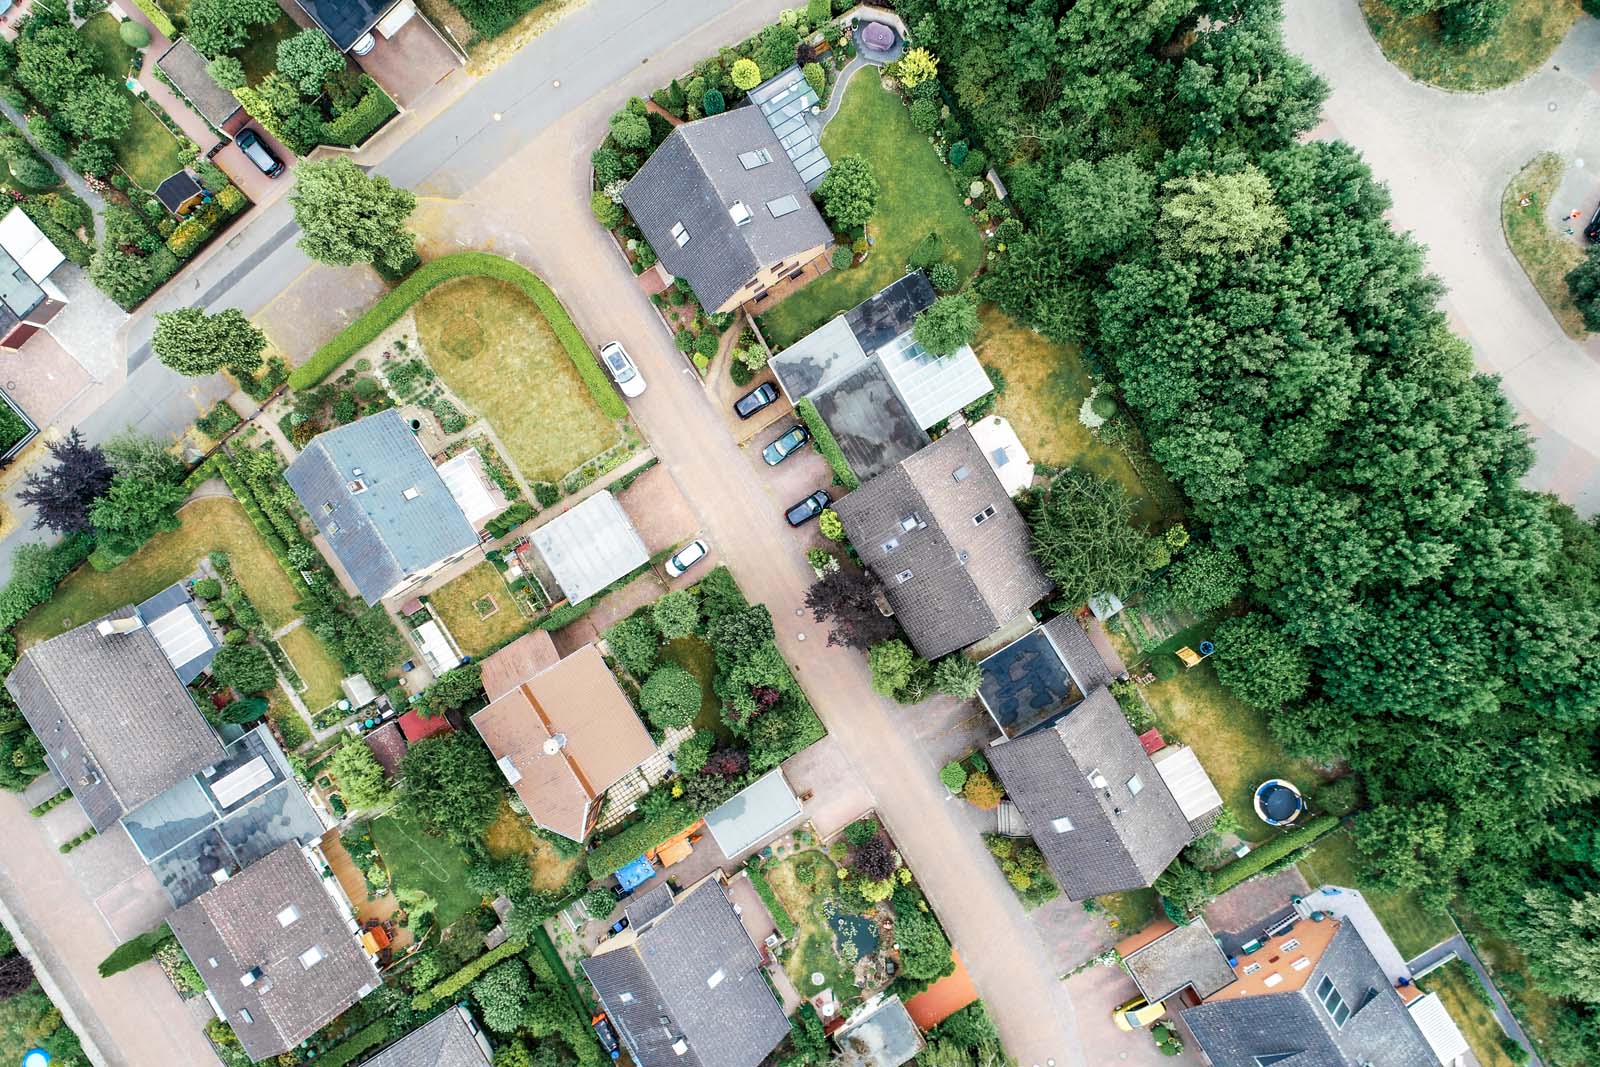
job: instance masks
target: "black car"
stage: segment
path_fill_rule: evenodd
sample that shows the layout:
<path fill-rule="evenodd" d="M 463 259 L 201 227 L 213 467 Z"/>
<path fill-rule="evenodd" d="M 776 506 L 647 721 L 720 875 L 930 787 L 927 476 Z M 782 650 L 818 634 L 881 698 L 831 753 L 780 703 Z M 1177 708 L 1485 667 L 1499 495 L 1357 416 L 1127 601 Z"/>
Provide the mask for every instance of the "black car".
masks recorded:
<path fill-rule="evenodd" d="M 593 1017 L 591 1024 L 597 1038 L 612 1060 L 617 1060 L 620 1056 L 619 1044 L 615 1033 L 606 1015 L 602 1013 Z"/>
<path fill-rule="evenodd" d="M 1598 206 L 1595 212 L 1592 216 L 1584 231 L 1584 235 L 1587 240 L 1592 242 L 1600 241 L 1600 206 Z"/>
<path fill-rule="evenodd" d="M 776 386 L 770 381 L 759 386 L 736 401 L 733 409 L 740 419 L 747 419 L 777 400 L 779 394 Z"/>
<path fill-rule="evenodd" d="M 284 171 L 284 164 L 266 146 L 255 131 L 247 128 L 241 131 L 236 138 L 236 142 L 243 154 L 268 177 L 276 177 Z"/>
<path fill-rule="evenodd" d="M 767 446 L 762 453 L 764 461 L 769 465 L 777 465 L 801 448 L 809 439 L 809 433 L 805 426 L 797 424 Z"/>
<path fill-rule="evenodd" d="M 786 519 L 791 526 L 798 527 L 818 516 L 831 502 L 831 498 L 826 490 L 818 490 L 793 506 L 786 513 Z"/>

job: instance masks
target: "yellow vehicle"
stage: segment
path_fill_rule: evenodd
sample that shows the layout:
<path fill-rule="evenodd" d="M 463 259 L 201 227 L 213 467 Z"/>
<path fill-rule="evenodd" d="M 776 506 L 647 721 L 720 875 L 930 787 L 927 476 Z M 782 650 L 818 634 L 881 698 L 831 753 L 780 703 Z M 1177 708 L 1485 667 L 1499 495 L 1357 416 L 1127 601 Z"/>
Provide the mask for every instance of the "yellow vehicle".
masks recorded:
<path fill-rule="evenodd" d="M 1118 1028 L 1125 1031 L 1131 1031 L 1144 1028 L 1166 1014 L 1166 1010 L 1163 1002 L 1149 1003 L 1142 994 L 1120 1006 L 1113 1012 L 1113 1021 Z"/>

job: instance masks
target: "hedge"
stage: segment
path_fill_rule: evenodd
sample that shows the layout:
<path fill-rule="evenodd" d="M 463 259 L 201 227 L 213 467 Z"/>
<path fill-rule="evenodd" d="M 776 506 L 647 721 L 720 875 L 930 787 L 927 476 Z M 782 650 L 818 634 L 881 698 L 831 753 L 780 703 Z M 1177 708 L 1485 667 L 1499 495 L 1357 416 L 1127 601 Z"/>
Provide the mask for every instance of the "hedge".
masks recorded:
<path fill-rule="evenodd" d="M 1339 827 L 1340 819 L 1334 816 L 1319 816 L 1302 827 L 1277 837 L 1243 857 L 1215 872 L 1212 878 L 1211 891 L 1218 896 L 1238 885 Z"/>
<path fill-rule="evenodd" d="M 170 40 L 177 40 L 177 31 L 171 19 L 155 0 L 134 0 L 135 5 L 152 23 L 160 32 Z"/>
<path fill-rule="evenodd" d="M 383 1017 L 357 1031 L 316 1058 L 315 1062 L 321 1067 L 344 1067 L 369 1050 L 398 1036 L 396 1022 L 390 1017 Z"/>
<path fill-rule="evenodd" d="M 70 789 L 64 788 L 58 792 L 30 809 L 30 814 L 36 817 L 40 817 L 66 801 L 71 795 Z"/>
<path fill-rule="evenodd" d="M 796 924 L 766 878 L 763 871 L 754 861 L 746 866 L 746 873 L 750 881 L 770 912 L 778 931 L 786 941 L 792 938 L 796 931 Z"/>
<path fill-rule="evenodd" d="M 118 946 L 98 965 L 98 973 L 103 978 L 122 972 L 153 958 L 161 946 L 172 937 L 170 929 L 164 921 L 161 925 Z"/>
<path fill-rule="evenodd" d="M 323 144 L 349 147 L 361 144 L 398 113 L 397 104 L 373 82 L 367 92 L 357 104 L 336 118 L 325 124 L 322 138 Z"/>
<path fill-rule="evenodd" d="M 535 926 L 533 938 L 539 953 L 551 970 L 553 979 L 561 986 L 567 999 L 574 1009 L 584 1019 L 588 1018 L 589 1008 L 544 926 Z"/>
<path fill-rule="evenodd" d="M 592 879 L 605 878 L 656 846 L 692 826 L 701 816 L 686 803 L 679 799 L 660 812 L 628 827 L 615 836 L 602 842 L 589 852 L 586 863 Z"/>
<path fill-rule="evenodd" d="M 485 524 L 485 529 L 493 538 L 498 539 L 503 537 L 520 524 L 533 516 L 535 509 L 525 501 L 518 501 L 513 503 L 504 511 Z"/>
<path fill-rule="evenodd" d="M 425 263 L 288 376 L 290 388 L 301 390 L 318 384 L 344 362 L 369 343 L 433 288 L 455 278 L 475 276 L 489 277 L 515 284 L 535 302 L 562 344 L 603 414 L 616 419 L 627 417 L 627 409 L 597 359 L 552 290 L 532 272 L 508 259 L 481 252 L 464 252 L 447 255 Z"/>
<path fill-rule="evenodd" d="M 416 994 L 412 1001 L 413 1010 L 427 1011 L 440 1001 L 453 997 L 494 964 L 520 954 L 527 946 L 525 939 L 511 938 L 461 968 L 453 974 L 438 981 L 426 991 Z"/>
<path fill-rule="evenodd" d="M 809 431 L 816 449 L 828 463 L 840 484 L 851 490 L 859 488 L 860 480 L 852 470 L 834 436 L 816 409 L 814 404 L 809 398 L 801 398 L 794 407 Z"/>

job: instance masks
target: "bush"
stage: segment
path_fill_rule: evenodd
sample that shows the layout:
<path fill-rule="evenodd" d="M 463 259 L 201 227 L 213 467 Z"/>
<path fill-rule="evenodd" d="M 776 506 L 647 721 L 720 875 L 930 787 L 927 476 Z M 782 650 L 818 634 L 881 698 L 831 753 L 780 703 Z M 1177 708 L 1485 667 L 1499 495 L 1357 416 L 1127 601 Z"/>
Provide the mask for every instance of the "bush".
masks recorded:
<path fill-rule="evenodd" d="M 502 538 L 534 514 L 534 508 L 528 502 L 519 500 L 513 503 L 505 510 L 485 524 L 485 529 L 495 539 Z"/>
<path fill-rule="evenodd" d="M 160 926 L 135 937 L 115 948 L 98 966 L 98 973 L 103 978 L 112 976 L 153 958 L 158 950 L 174 936 L 164 921 Z"/>
<path fill-rule="evenodd" d="M 912 124 L 919 132 L 930 135 L 934 133 L 938 126 L 940 119 L 940 108 L 938 104 L 926 99 L 917 99 L 911 104 L 910 113 Z"/>
<path fill-rule="evenodd" d="M 176 28 L 170 18 L 155 0 L 134 0 L 135 5 L 152 23 L 163 35 L 172 40 L 176 39 L 178 35 Z"/>
<path fill-rule="evenodd" d="M 638 678 L 644 678 L 652 671 L 656 664 L 661 643 L 660 634 L 647 614 L 641 613 L 629 617 L 608 628 L 603 635 L 612 654 L 628 672 Z"/>
<path fill-rule="evenodd" d="M 733 359 L 729 365 L 729 375 L 734 385 L 742 387 L 747 385 L 753 380 L 755 372 L 743 359 Z"/>
<path fill-rule="evenodd" d="M 669 641 L 693 634 L 697 628 L 700 614 L 697 594 L 690 588 L 669 592 L 657 600 L 651 607 L 651 617 L 662 638 Z"/>
<path fill-rule="evenodd" d="M 730 73 L 731 81 L 740 91 L 747 92 L 758 85 L 762 79 L 762 71 L 755 61 L 748 58 L 740 58 L 733 63 Z"/>
<path fill-rule="evenodd" d="M 810 398 L 802 398 L 795 406 L 796 412 L 809 431 L 814 446 L 828 463 L 838 483 L 851 490 L 859 488 L 861 482 L 851 468 L 831 430 L 821 417 Z M 829 539 L 838 540 L 837 536 Z"/>
<path fill-rule="evenodd" d="M 821 65 L 815 62 L 804 64 L 802 74 L 809 87 L 820 99 L 826 96 L 827 81 L 826 74 Z"/>
<path fill-rule="evenodd" d="M 603 190 L 595 190 L 591 196 L 590 205 L 592 213 L 603 228 L 609 230 L 614 229 L 622 223 L 625 213 L 623 206 L 612 201 Z"/>
<path fill-rule="evenodd" d="M 99 141 L 86 141 L 79 145 L 71 154 L 68 161 L 75 171 L 101 177 L 111 173 L 116 165 L 115 151 L 107 143 Z"/>
<path fill-rule="evenodd" d="M 213 600 L 220 596 L 223 588 L 220 582 L 213 578 L 206 578 L 195 581 L 191 590 L 194 596 L 204 600 Z"/>
<path fill-rule="evenodd" d="M 171 252 L 180 259 L 186 259 L 203 246 L 213 233 L 213 229 L 197 217 L 191 217 L 180 222 L 166 243 Z"/>
<path fill-rule="evenodd" d="M 224 401 L 219 401 L 209 412 L 196 421 L 196 427 L 207 436 L 213 439 L 218 439 L 228 431 L 241 423 L 241 418 L 233 408 Z"/>
<path fill-rule="evenodd" d="M 451 975 L 435 983 L 428 989 L 413 997 L 411 1007 L 417 1011 L 427 1011 L 439 1002 L 453 998 L 487 970 L 502 961 L 517 956 L 527 948 L 527 943 L 523 938 L 513 937 L 494 949 L 467 964 Z"/>
<path fill-rule="evenodd" d="M 793 937 L 797 929 L 795 922 L 782 902 L 777 896 L 756 861 L 752 860 L 746 867 L 746 873 L 751 883 L 767 907 L 773 919 L 775 927 L 785 941 Z"/>
<path fill-rule="evenodd" d="M 968 777 L 965 768 L 957 761 L 953 761 L 943 766 L 939 772 L 939 779 L 951 793 L 960 793 L 966 783 Z"/>
<path fill-rule="evenodd" d="M 1216 895 L 1220 895 L 1306 847 L 1340 826 L 1340 820 L 1332 814 L 1315 818 L 1305 825 L 1275 838 L 1211 875 L 1212 889 Z"/>
<path fill-rule="evenodd" d="M 952 293 L 959 287 L 960 282 L 959 271 L 954 264 L 942 262 L 932 265 L 928 270 L 928 276 L 931 283 L 936 290 L 941 293 Z"/>
<path fill-rule="evenodd" d="M 257 645 L 226 645 L 216 653 L 211 665 L 211 672 L 219 684 L 233 688 L 236 692 L 247 695 L 266 691 L 274 686 L 277 680 L 276 671 L 266 651 Z"/>
<path fill-rule="evenodd" d="M 122 41 L 130 47 L 136 49 L 141 49 L 146 47 L 150 44 L 151 36 L 147 28 L 135 21 L 128 19 L 121 22 L 118 28 L 118 34 Z"/>
<path fill-rule="evenodd" d="M 607 877 L 650 849 L 688 828 L 698 821 L 700 814 L 683 800 L 674 800 L 661 810 L 628 827 L 613 837 L 599 843 L 586 856 L 586 866 L 591 879 L 601 879 Z"/>
<path fill-rule="evenodd" d="M 1355 811 L 1361 804 L 1361 785 L 1355 775 L 1350 774 L 1316 788 L 1310 799 L 1310 804 L 1313 809 L 1323 814 L 1342 817 Z"/>
<path fill-rule="evenodd" d="M 60 183 L 57 174 L 47 161 L 31 150 L 13 155 L 9 162 L 10 172 L 19 184 L 30 190 L 43 190 L 53 188 Z"/>
<path fill-rule="evenodd" d="M 1149 668 L 1159 681 L 1168 681 L 1177 678 L 1183 669 L 1181 663 L 1174 654 L 1163 653 L 1150 657 Z"/>
<path fill-rule="evenodd" d="M 714 329 L 705 329 L 695 338 L 693 347 L 695 352 L 709 361 L 715 356 L 720 345 L 720 340 Z"/>
<path fill-rule="evenodd" d="M 948 152 L 948 161 L 951 166 L 959 168 L 968 155 L 970 146 L 964 141 L 958 141 L 950 145 Z"/>
<path fill-rule="evenodd" d="M 533 487 L 535 499 L 541 508 L 549 508 L 558 502 L 561 497 L 561 489 L 556 485 L 549 482 L 536 482 Z"/>
<path fill-rule="evenodd" d="M 692 724 L 701 704 L 701 689 L 698 681 L 688 670 L 672 665 L 663 665 L 651 673 L 641 688 L 640 697 L 641 707 L 652 724 L 662 729 L 688 726 Z"/>
<path fill-rule="evenodd" d="M 962 792 L 967 801 L 982 810 L 991 810 L 997 807 L 1004 794 L 993 778 L 987 774 L 979 772 L 969 775 Z"/>
<path fill-rule="evenodd" d="M 358 103 L 324 125 L 321 140 L 323 144 L 350 147 L 362 144 L 399 112 L 397 105 L 378 85 L 369 78 L 365 81 L 370 87 Z"/>
<path fill-rule="evenodd" d="M 854 264 L 854 253 L 848 245 L 837 245 L 831 254 L 831 262 L 834 269 L 843 270 L 848 269 Z"/>
<path fill-rule="evenodd" d="M 726 108 L 725 99 L 719 89 L 713 87 L 707 90 L 702 100 L 703 110 L 707 117 L 722 113 Z"/>

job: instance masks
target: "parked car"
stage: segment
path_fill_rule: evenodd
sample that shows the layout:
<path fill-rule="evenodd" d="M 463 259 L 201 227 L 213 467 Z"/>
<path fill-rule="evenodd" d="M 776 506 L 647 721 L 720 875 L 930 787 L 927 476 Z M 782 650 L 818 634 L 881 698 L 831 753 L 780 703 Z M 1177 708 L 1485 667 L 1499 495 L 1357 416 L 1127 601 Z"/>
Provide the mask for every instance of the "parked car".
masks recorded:
<path fill-rule="evenodd" d="M 673 578 L 679 577 L 691 567 L 702 560 L 708 553 L 708 547 L 705 541 L 697 539 L 680 550 L 666 561 L 664 568 L 668 577 Z"/>
<path fill-rule="evenodd" d="M 1141 995 L 1119 1006 L 1113 1013 L 1114 1024 L 1120 1029 L 1126 1031 L 1141 1029 L 1154 1022 L 1165 1014 L 1164 1002 L 1150 1003 Z"/>
<path fill-rule="evenodd" d="M 614 341 L 603 346 L 600 351 L 603 364 L 623 395 L 629 398 L 639 397 L 645 390 L 646 384 L 638 369 L 619 342 Z"/>
<path fill-rule="evenodd" d="M 1587 240 L 1591 242 L 1600 241 L 1600 205 L 1596 209 L 1584 231 L 1584 235 Z"/>
<path fill-rule="evenodd" d="M 798 527 L 818 516 L 831 502 L 831 498 L 826 490 L 818 490 L 793 506 L 786 513 L 786 519 L 791 526 Z"/>
<path fill-rule="evenodd" d="M 764 461 L 769 465 L 775 466 L 802 447 L 810 438 L 809 432 L 804 425 L 796 424 L 767 446 L 762 453 Z"/>
<path fill-rule="evenodd" d="M 620 1055 L 619 1043 L 606 1015 L 602 1013 L 592 1017 L 591 1024 L 597 1038 L 612 1060 L 619 1059 Z"/>
<path fill-rule="evenodd" d="M 733 409 L 740 419 L 747 419 L 777 401 L 779 393 L 776 386 L 770 381 L 759 386 L 737 400 Z"/>
<path fill-rule="evenodd" d="M 252 163 L 268 177 L 276 177 L 284 171 L 284 164 L 262 141 L 255 130 L 247 128 L 240 131 L 236 138 L 236 142 L 240 149 Z"/>

